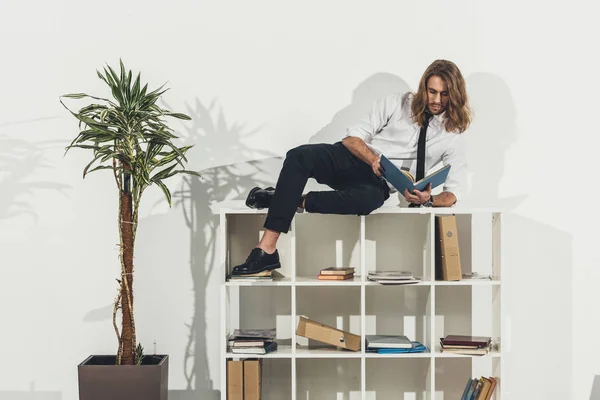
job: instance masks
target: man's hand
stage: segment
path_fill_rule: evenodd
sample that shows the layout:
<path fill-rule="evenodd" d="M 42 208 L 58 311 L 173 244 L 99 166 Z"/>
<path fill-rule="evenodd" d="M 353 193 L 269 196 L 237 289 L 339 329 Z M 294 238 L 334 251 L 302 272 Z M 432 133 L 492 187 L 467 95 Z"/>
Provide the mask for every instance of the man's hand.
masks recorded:
<path fill-rule="evenodd" d="M 426 202 L 430 199 L 432 187 L 431 183 L 429 183 L 426 190 L 420 191 L 415 189 L 412 195 L 406 188 L 403 194 L 409 203 L 418 204 L 422 204 Z"/>
<path fill-rule="evenodd" d="M 380 177 L 382 175 L 381 171 L 380 158 L 376 158 L 371 164 L 372 169 L 376 176 Z"/>

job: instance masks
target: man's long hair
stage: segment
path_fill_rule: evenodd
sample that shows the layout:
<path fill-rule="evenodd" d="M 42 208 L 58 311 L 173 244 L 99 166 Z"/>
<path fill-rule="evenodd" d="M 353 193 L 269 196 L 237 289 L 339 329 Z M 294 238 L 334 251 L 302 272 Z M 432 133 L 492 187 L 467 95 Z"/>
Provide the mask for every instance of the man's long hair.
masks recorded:
<path fill-rule="evenodd" d="M 427 68 L 422 77 L 416 94 L 414 95 L 411 107 L 413 122 L 421 126 L 427 123 L 428 97 L 427 81 L 432 76 L 438 76 L 447 84 L 449 99 L 445 112 L 445 127 L 446 131 L 460 133 L 464 132 L 470 124 L 471 120 L 471 113 L 467 97 L 465 81 L 460 71 L 456 65 L 450 61 L 444 60 L 436 60 Z"/>

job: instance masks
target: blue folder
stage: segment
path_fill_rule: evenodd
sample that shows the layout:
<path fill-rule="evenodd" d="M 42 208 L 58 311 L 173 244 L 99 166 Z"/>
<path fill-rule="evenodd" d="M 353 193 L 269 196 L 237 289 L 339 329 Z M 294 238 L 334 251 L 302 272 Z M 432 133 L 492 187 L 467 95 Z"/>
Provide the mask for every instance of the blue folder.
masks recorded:
<path fill-rule="evenodd" d="M 383 169 L 383 177 L 389 182 L 402 194 L 406 188 L 411 193 L 416 189 L 420 191 L 424 191 L 430 182 L 432 185 L 432 189 L 444 183 L 446 180 L 451 167 L 449 164 L 445 166 L 434 173 L 425 177 L 419 181 L 414 183 L 396 166 L 387 158 L 383 155 L 381 155 L 380 164 Z"/>
<path fill-rule="evenodd" d="M 413 341 L 413 348 L 386 348 L 372 349 L 372 351 L 375 351 L 379 354 L 391 354 L 412 353 L 419 353 L 426 352 L 427 350 L 426 346 L 425 346 L 419 342 Z"/>

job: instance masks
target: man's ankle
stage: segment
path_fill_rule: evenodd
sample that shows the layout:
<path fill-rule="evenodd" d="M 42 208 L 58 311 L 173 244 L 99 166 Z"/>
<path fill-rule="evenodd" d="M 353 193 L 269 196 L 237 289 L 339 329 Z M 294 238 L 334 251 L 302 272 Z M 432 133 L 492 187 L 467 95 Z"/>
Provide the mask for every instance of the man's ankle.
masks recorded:
<path fill-rule="evenodd" d="M 276 246 L 268 246 L 261 243 L 260 243 L 256 246 L 261 249 L 268 254 L 273 254 L 276 250 Z"/>

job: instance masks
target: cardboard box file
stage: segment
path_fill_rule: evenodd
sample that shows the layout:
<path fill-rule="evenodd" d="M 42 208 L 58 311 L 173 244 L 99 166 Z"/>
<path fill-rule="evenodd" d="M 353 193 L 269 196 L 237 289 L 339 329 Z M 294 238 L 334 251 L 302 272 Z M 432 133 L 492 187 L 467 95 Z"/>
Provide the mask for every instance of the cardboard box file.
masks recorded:
<path fill-rule="evenodd" d="M 244 382 L 243 361 L 227 360 L 227 400 L 244 400 Z"/>
<path fill-rule="evenodd" d="M 262 365 L 260 360 L 244 360 L 244 400 L 261 400 L 261 375 Z"/>
<path fill-rule="evenodd" d="M 444 216 L 436 216 L 435 225 L 436 235 L 436 246 L 435 250 L 436 256 L 436 280 L 455 281 L 462 279 L 462 272 L 458 239 L 456 216 L 452 215 L 446 215 Z"/>
<path fill-rule="evenodd" d="M 360 336 L 331 327 L 311 320 L 301 316 L 298 325 L 296 333 L 297 335 L 342 348 L 355 351 L 360 351 Z"/>

